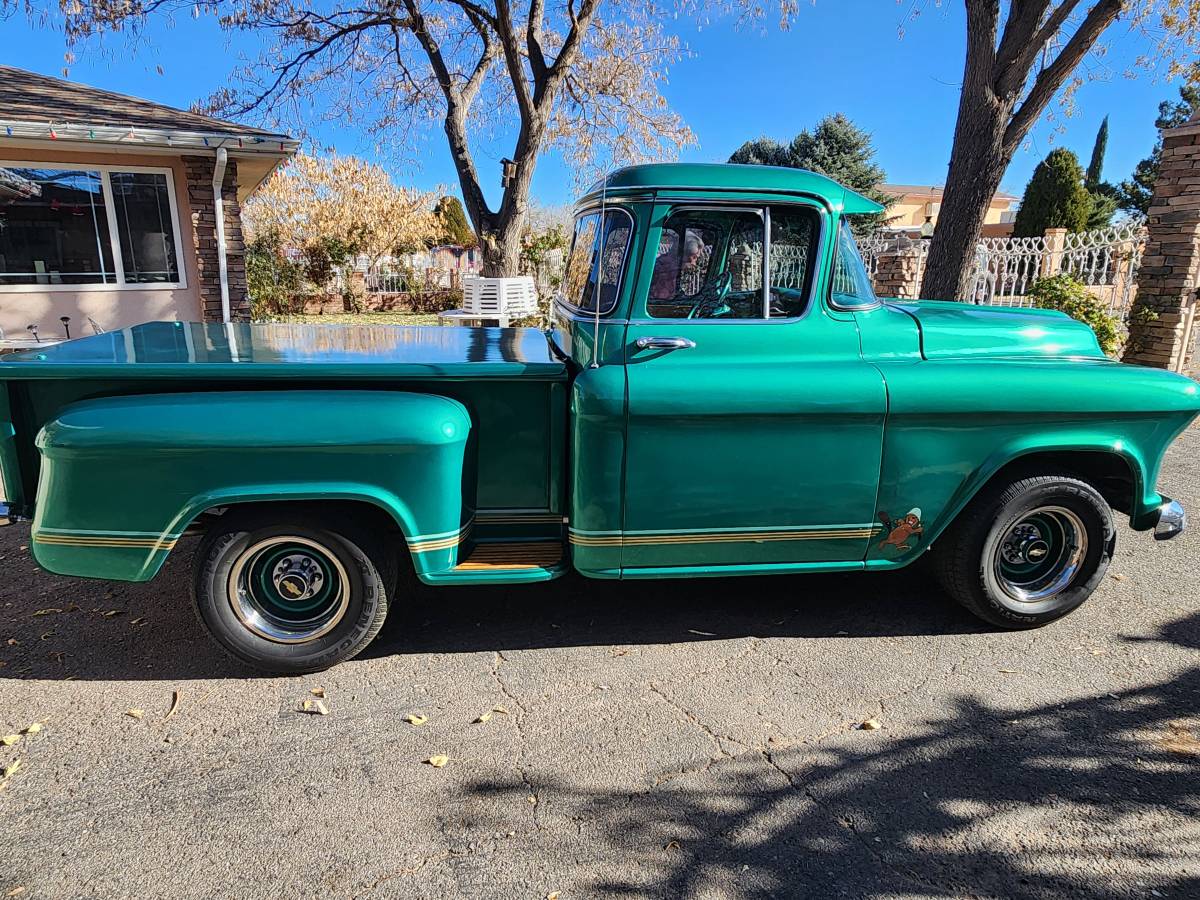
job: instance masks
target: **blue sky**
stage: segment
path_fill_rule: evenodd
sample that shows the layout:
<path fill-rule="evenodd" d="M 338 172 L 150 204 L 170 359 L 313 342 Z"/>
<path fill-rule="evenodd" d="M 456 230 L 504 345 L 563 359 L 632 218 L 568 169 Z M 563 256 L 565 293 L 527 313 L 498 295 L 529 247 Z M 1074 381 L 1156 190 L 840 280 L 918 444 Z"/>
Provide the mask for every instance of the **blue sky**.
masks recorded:
<path fill-rule="evenodd" d="M 944 180 L 951 143 L 964 50 L 964 14 L 956 1 L 928 2 L 917 21 L 900 21 L 908 5 L 886 0 L 821 0 L 803 4 L 790 31 L 750 31 L 723 21 L 700 28 L 694 20 L 680 19 L 671 24 L 691 54 L 672 69 L 666 97 L 696 133 L 699 144 L 684 151 L 684 161 L 721 162 L 746 139 L 766 135 L 785 140 L 828 113 L 842 112 L 873 134 L 879 161 L 893 183 L 938 184 Z M 1053 109 L 1055 121 L 1040 122 L 1006 174 L 1002 188 L 1019 195 L 1035 164 L 1054 146 L 1068 146 L 1086 160 L 1102 116 L 1111 116 L 1105 178 L 1119 182 L 1156 140 L 1153 122 L 1159 100 L 1175 96 L 1177 88 L 1144 71 L 1136 80 L 1121 74 L 1146 46 L 1139 37 L 1117 30 L 1108 37 L 1109 52 L 1102 62 L 1090 62 L 1072 119 Z M 174 25 L 154 24 L 146 46 L 133 51 L 118 37 L 82 48 L 70 70 L 71 79 L 184 107 L 225 84 L 240 55 L 254 50 L 248 38 L 229 39 L 210 21 L 181 17 Z M 5 63 L 53 75 L 61 74 L 65 45 L 61 34 L 12 20 L 0 24 Z M 414 139 L 413 162 L 386 163 L 399 183 L 428 188 L 446 184 L 457 194 L 457 183 L 437 124 L 427 135 Z M 537 201 L 551 205 L 570 202 L 575 188 L 569 171 L 552 152 L 540 161 L 532 190 Z M 325 125 L 315 131 L 321 143 L 374 159 L 371 140 L 364 135 Z M 505 142 L 479 143 L 475 154 L 486 188 L 494 199 L 498 192 L 499 160 L 509 150 Z"/>

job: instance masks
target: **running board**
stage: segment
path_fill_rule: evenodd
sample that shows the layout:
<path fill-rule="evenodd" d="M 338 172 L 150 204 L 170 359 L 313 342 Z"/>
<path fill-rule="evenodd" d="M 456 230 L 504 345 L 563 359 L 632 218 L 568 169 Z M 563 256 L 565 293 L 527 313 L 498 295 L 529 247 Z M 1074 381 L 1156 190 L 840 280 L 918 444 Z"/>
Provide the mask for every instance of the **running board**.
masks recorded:
<path fill-rule="evenodd" d="M 520 583 L 552 580 L 565 573 L 568 565 L 563 542 L 556 540 L 512 542 L 482 542 L 474 544 L 468 556 L 449 571 L 421 574 L 420 579 L 428 584 L 467 583 Z"/>

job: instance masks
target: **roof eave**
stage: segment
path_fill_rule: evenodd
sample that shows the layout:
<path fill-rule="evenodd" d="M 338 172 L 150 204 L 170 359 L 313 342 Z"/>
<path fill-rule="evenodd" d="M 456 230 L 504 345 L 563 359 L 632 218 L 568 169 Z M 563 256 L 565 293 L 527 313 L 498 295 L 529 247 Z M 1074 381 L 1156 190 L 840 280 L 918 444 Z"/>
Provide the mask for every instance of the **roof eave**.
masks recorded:
<path fill-rule="evenodd" d="M 242 153 L 267 153 L 273 155 L 290 155 L 299 149 L 301 142 L 288 136 L 265 133 L 242 133 L 221 130 L 201 131 L 103 125 L 38 123 L 0 118 L 0 147 L 5 138 L 90 145 L 150 148 L 173 150 L 215 150 L 222 147 Z"/>

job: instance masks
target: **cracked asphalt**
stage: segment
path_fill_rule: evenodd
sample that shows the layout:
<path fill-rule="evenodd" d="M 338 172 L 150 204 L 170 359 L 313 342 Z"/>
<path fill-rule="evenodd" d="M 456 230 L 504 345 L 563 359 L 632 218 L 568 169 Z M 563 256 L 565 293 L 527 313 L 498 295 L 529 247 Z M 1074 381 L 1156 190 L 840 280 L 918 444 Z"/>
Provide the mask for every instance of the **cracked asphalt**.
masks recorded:
<path fill-rule="evenodd" d="M 37 571 L 28 557 L 28 529 L 15 525 L 0 536 L 0 736 L 39 722 L 43 728 L 0 750 L 0 764 L 22 763 L 0 788 L 0 897 L 473 897 L 486 898 L 669 897 L 1198 897 L 1200 884 L 1200 528 L 1164 545 L 1122 528 L 1111 576 L 1089 603 L 1063 621 L 1033 633 L 992 632 L 945 599 L 922 573 L 637 583 L 564 581 L 535 587 L 424 590 L 400 603 L 366 656 L 314 677 L 258 678 L 213 651 L 192 616 L 188 598 L 190 548 L 182 545 L 159 580 L 147 585 L 73 581 Z M 1200 429 L 1191 429 L 1171 449 L 1161 488 L 1200 512 Z M 322 688 L 330 714 L 316 717 L 296 710 Z M 450 757 L 440 770 L 422 762 L 437 753 Z M 404 721 L 409 712 L 429 717 L 420 727 Z M 873 717 L 879 730 L 854 727 Z"/>

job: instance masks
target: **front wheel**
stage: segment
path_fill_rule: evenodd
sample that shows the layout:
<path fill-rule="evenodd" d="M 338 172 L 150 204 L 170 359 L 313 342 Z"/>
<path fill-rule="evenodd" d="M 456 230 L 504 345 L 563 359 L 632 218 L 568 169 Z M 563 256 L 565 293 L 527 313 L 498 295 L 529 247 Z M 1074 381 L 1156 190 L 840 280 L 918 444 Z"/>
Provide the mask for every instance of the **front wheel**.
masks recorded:
<path fill-rule="evenodd" d="M 1115 547 L 1115 532 L 1110 507 L 1091 485 L 1066 475 L 1034 475 L 992 488 L 972 502 L 933 549 L 935 571 L 944 589 L 969 610 L 991 624 L 1010 629 L 1034 628 L 1061 618 L 1082 604 L 1101 583 Z"/>
<path fill-rule="evenodd" d="M 274 673 L 298 674 L 319 671 L 356 655 L 376 636 L 386 617 L 394 570 L 390 555 L 369 536 L 349 523 L 332 525 L 297 515 L 287 522 L 273 522 L 260 515 L 243 517 L 234 512 L 218 519 L 198 548 L 195 566 L 194 605 L 202 625 L 227 652 L 255 668 Z"/>

